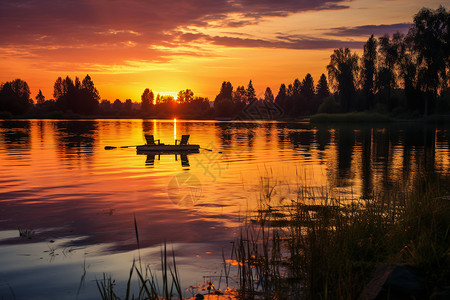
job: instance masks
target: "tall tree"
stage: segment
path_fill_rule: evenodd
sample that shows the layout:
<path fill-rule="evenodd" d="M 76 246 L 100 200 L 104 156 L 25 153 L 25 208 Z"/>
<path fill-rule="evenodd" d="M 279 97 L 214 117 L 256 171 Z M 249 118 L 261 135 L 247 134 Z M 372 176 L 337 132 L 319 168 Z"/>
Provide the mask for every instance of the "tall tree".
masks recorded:
<path fill-rule="evenodd" d="M 338 93 L 342 106 L 345 111 L 349 111 L 354 103 L 355 93 L 355 79 L 359 68 L 358 63 L 358 55 L 352 52 L 347 48 L 334 49 L 334 53 L 330 57 L 330 63 L 327 67 L 329 80 L 331 84 Z"/>
<path fill-rule="evenodd" d="M 32 105 L 32 101 L 30 98 L 30 90 L 28 84 L 24 81 L 20 79 L 16 79 L 9 82 L 4 83 L 0 88 L 0 111 L 7 111 L 13 114 L 21 114 L 26 113 L 30 109 Z"/>
<path fill-rule="evenodd" d="M 146 114 L 150 113 L 151 109 L 152 104 L 153 106 L 154 95 L 153 91 L 148 88 L 146 88 L 141 96 L 141 112 L 145 114 Z"/>
<path fill-rule="evenodd" d="M 283 111 L 287 112 L 286 107 L 287 94 L 287 90 L 285 84 L 281 84 L 277 95 L 275 99 L 275 103 L 283 109 Z"/>
<path fill-rule="evenodd" d="M 414 17 L 414 21 L 413 26 L 408 33 L 414 41 L 414 49 L 417 54 L 419 67 L 418 72 L 420 86 L 421 90 L 425 92 L 425 96 L 424 113 L 427 114 L 429 109 L 429 97 L 435 98 L 439 89 L 447 84 L 447 74 L 449 66 L 450 52 L 450 13 L 441 5 L 438 9 L 434 10 L 426 8 L 422 8 Z"/>
<path fill-rule="evenodd" d="M 361 74 L 362 88 L 365 94 L 366 99 L 365 108 L 368 109 L 374 106 L 375 81 L 376 70 L 377 58 L 377 41 L 372 34 L 365 44 L 364 49 L 363 55 L 361 59 Z"/>
<path fill-rule="evenodd" d="M 177 101 L 180 103 L 191 103 L 194 99 L 194 94 L 192 90 L 188 89 L 179 91 L 177 97 Z"/>
<path fill-rule="evenodd" d="M 244 86 L 238 86 L 236 90 L 236 91 L 233 92 L 233 102 L 237 104 L 245 103 L 246 101 L 246 91 Z"/>
<path fill-rule="evenodd" d="M 310 114 L 316 109 L 315 100 L 315 90 L 313 77 L 308 73 L 303 80 L 301 86 L 300 91 L 300 95 L 303 100 L 303 114 Z"/>
<path fill-rule="evenodd" d="M 272 92 L 270 88 L 271 87 L 267 87 L 265 91 L 264 97 L 264 101 L 266 102 L 273 103 L 274 101 L 274 97 Z"/>
<path fill-rule="evenodd" d="M 329 96 L 330 95 L 330 91 L 328 85 L 327 79 L 325 74 L 322 73 L 319 80 L 317 84 L 316 90 L 317 96 L 320 102 L 325 98 Z"/>
<path fill-rule="evenodd" d="M 92 114 L 96 112 L 98 108 L 100 97 L 99 93 L 92 80 L 88 73 L 83 80 L 81 84 L 81 103 L 80 107 L 79 112 L 83 114 Z M 79 91 L 79 81 L 76 77 L 75 88 Z"/>
<path fill-rule="evenodd" d="M 250 80 L 246 90 L 247 103 L 251 103 L 252 101 L 256 100 L 256 92 L 253 86 L 252 81 L 253 80 Z"/>
<path fill-rule="evenodd" d="M 396 87 L 397 81 L 397 75 L 396 68 L 398 64 L 399 59 L 401 50 L 403 46 L 403 35 L 397 32 L 392 36 L 391 40 L 388 34 L 386 34 L 379 38 L 380 68 L 378 72 L 378 87 L 386 92 L 386 97 L 387 103 L 390 107 L 390 101 L 392 90 Z"/>
<path fill-rule="evenodd" d="M 42 105 L 45 101 L 45 97 L 42 93 L 41 89 L 39 89 L 38 93 L 35 97 L 37 106 L 38 105 Z"/>

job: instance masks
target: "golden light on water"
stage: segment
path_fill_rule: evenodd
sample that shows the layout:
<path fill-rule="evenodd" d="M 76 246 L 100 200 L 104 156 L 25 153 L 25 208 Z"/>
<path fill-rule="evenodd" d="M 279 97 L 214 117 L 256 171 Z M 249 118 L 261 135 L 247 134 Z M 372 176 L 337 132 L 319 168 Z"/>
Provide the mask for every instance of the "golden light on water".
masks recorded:
<path fill-rule="evenodd" d="M 177 121 L 175 117 L 174 120 L 174 142 L 177 138 Z"/>

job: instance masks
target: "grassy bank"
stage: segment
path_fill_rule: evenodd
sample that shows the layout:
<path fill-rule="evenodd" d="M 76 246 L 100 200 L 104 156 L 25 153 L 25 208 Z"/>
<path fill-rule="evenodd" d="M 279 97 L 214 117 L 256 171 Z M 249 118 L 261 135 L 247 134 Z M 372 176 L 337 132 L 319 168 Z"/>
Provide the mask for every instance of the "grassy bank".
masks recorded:
<path fill-rule="evenodd" d="M 234 255 L 239 267 L 240 293 L 242 300 L 259 296 L 267 299 L 357 299 L 379 265 L 386 263 L 413 266 L 424 280 L 424 287 L 427 298 L 431 298 L 448 285 L 450 274 L 450 199 L 445 197 L 448 193 L 449 179 L 432 176 L 425 176 L 416 180 L 412 186 L 398 186 L 394 192 L 374 195 L 371 199 L 352 200 L 333 195 L 327 191 L 318 192 L 306 187 L 301 188 L 295 201 L 275 205 L 278 201 L 270 196 L 275 188 L 266 186 L 266 192 L 257 216 L 248 223 L 235 244 Z"/>

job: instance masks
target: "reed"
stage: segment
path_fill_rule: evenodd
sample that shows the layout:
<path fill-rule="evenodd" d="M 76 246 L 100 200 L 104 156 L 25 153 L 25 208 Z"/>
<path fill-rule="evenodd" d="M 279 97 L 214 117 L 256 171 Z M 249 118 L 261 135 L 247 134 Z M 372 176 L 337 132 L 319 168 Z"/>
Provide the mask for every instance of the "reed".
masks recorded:
<path fill-rule="evenodd" d="M 164 299 L 168 300 L 177 299 L 182 299 L 182 293 L 179 273 L 176 265 L 175 254 L 172 248 L 171 256 L 168 252 L 166 242 L 164 242 L 161 251 L 161 277 L 162 288 L 159 283 L 157 274 L 153 272 L 149 264 L 142 268 L 142 260 L 140 254 L 140 247 L 138 227 L 135 217 L 134 222 L 138 253 L 138 266 L 133 259 L 127 282 L 125 295 L 123 299 L 159 300 Z M 103 273 L 103 280 L 96 280 L 98 289 L 103 300 L 111 300 L 120 299 L 115 292 L 115 282 L 110 275 Z M 134 294 L 132 288 L 133 282 L 137 282 L 137 295 Z M 136 276 L 132 275 L 136 272 Z"/>
<path fill-rule="evenodd" d="M 287 203 L 281 203 L 273 198 L 274 187 L 263 186 L 262 190 L 271 191 L 262 193 L 259 211 L 242 228 L 240 236 L 234 244 L 233 254 L 238 263 L 238 273 L 241 299 L 255 298 L 276 299 L 356 299 L 370 279 L 376 267 L 383 263 L 407 264 L 417 268 L 424 274 L 429 296 L 433 294 L 438 286 L 445 286 L 450 274 L 450 199 L 443 196 L 449 195 L 448 189 L 450 180 L 434 175 L 424 175 L 417 178 L 412 186 L 399 186 L 388 193 L 375 194 L 369 199 L 353 199 L 340 195 L 336 195 L 325 189 L 320 190 L 305 186 L 299 188 L 297 199 Z"/>

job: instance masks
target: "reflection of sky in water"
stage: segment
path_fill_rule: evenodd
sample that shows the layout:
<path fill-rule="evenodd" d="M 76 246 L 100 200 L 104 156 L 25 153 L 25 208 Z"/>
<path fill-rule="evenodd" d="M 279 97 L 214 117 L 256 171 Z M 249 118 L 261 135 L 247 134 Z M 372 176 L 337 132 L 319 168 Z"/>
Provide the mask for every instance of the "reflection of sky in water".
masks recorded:
<path fill-rule="evenodd" d="M 288 123 L 248 123 L 120 120 L 89 121 L 0 121 L 0 266 L 0 286 L 2 295 L 9 283 L 20 296 L 26 291 L 20 287 L 32 284 L 36 295 L 75 295 L 83 270 L 84 257 L 87 263 L 86 288 L 82 289 L 81 296 L 97 291 L 93 280 L 104 272 L 111 272 L 117 280 L 127 277 L 136 246 L 133 218 L 137 220 L 142 251 L 153 261 L 159 262 L 159 246 L 164 240 L 175 246 L 185 286 L 202 282 L 203 277 L 220 271 L 222 249 L 229 251 L 241 218 L 256 205 L 262 189 L 276 185 L 273 195 L 275 201 L 292 198 L 302 186 L 315 186 L 318 195 L 324 186 L 356 197 L 369 195 L 375 190 L 390 190 L 398 182 L 409 183 L 416 171 L 448 172 L 450 164 L 448 128 L 427 127 L 420 124 L 370 127 L 359 126 L 321 127 Z M 144 144 L 143 133 L 153 134 L 164 143 L 171 144 L 183 134 L 191 134 L 190 143 L 209 149 L 188 156 L 189 166 L 183 165 L 179 155 L 157 155 L 150 166 L 145 155 L 137 155 L 134 147 L 104 151 L 106 145 L 119 146 Z M 17 228 L 34 230 L 32 239 L 20 238 Z M 58 254 L 50 262 L 49 249 Z"/>

